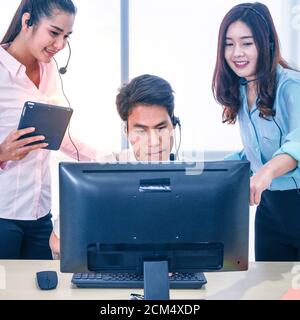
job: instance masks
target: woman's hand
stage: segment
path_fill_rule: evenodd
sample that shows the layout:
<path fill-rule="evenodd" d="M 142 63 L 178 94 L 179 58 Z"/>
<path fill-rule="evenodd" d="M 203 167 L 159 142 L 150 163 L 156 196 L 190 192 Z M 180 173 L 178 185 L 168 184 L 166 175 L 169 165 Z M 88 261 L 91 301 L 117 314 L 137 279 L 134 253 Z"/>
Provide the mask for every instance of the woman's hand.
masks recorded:
<path fill-rule="evenodd" d="M 250 204 L 251 206 L 259 204 L 261 200 L 261 196 L 262 192 L 266 190 L 271 184 L 272 180 L 285 174 L 295 169 L 298 165 L 297 160 L 292 157 L 288 154 L 280 154 L 273 158 L 269 161 L 251 178 L 250 183 Z"/>
<path fill-rule="evenodd" d="M 46 138 L 43 136 L 38 136 L 30 137 L 18 140 L 21 137 L 26 134 L 34 132 L 36 128 L 25 128 L 27 129 L 16 130 L 12 131 L 0 145 L 0 162 L 13 161 L 17 161 L 22 159 L 28 155 L 32 151 L 46 147 L 48 144 L 42 142 L 38 144 L 27 146 L 30 143 L 43 140 Z"/>
<path fill-rule="evenodd" d="M 49 244 L 52 251 L 53 257 L 57 257 L 58 259 L 60 252 L 60 241 L 59 239 L 54 232 L 53 230 L 52 232 L 49 240 Z"/>
<path fill-rule="evenodd" d="M 255 175 L 251 177 L 250 182 L 250 206 L 257 205 L 259 205 L 261 198 L 262 192 L 264 191 L 270 186 L 273 179 L 273 174 L 272 170 L 268 167 L 262 167 Z"/>

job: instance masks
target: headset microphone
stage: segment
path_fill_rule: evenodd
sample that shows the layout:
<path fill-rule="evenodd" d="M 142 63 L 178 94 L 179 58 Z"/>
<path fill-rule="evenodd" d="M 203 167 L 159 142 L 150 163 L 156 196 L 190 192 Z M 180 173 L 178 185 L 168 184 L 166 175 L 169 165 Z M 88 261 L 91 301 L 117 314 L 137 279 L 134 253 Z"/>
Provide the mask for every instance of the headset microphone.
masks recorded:
<path fill-rule="evenodd" d="M 67 62 L 65 66 L 66 67 L 62 67 L 59 69 L 59 73 L 63 75 L 64 74 L 67 72 L 67 68 L 71 57 L 71 48 L 69 42 L 67 42 L 67 43 L 69 50 L 69 54 Z"/>
<path fill-rule="evenodd" d="M 263 77 L 269 73 L 268 71 L 264 71 L 259 74 L 258 75 L 256 78 L 249 80 L 248 80 L 244 77 L 240 77 L 239 79 L 239 83 L 241 86 L 245 86 L 249 83 L 257 81 L 263 78 Z"/>
<path fill-rule="evenodd" d="M 239 84 L 242 86 L 246 86 L 248 83 L 256 81 L 260 79 L 261 78 L 263 77 L 261 76 L 256 78 L 251 80 L 247 80 L 247 79 L 243 77 L 239 78 Z"/>
<path fill-rule="evenodd" d="M 239 78 L 239 84 L 242 86 L 246 86 L 248 84 L 248 80 L 246 78 L 242 77 L 243 78 Z"/>
<path fill-rule="evenodd" d="M 175 161 L 175 154 L 174 153 L 170 153 L 169 160 L 171 161 Z"/>
<path fill-rule="evenodd" d="M 59 73 L 63 75 L 63 73 L 64 75 L 67 71 L 66 67 L 62 67 L 59 69 Z"/>

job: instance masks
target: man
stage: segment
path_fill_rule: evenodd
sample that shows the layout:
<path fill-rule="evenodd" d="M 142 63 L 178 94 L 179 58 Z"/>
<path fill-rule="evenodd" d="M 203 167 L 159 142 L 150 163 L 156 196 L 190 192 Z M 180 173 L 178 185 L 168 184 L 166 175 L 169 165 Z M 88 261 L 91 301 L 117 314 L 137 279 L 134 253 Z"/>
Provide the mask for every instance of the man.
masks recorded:
<path fill-rule="evenodd" d="M 179 119 L 174 116 L 174 99 L 173 90 L 170 84 L 165 80 L 157 76 L 144 74 L 133 79 L 129 83 L 122 86 L 116 98 L 116 102 L 117 110 L 124 124 L 124 130 L 130 144 L 130 149 L 121 151 L 120 153 L 114 153 L 96 160 L 100 162 L 129 162 L 144 161 L 148 162 L 159 161 L 168 161 L 174 157 L 171 153 L 174 143 L 174 129 L 177 124 L 180 125 Z M 58 221 L 55 221 L 54 228 L 50 238 L 50 246 L 54 254 L 58 254 L 60 250 L 59 245 L 59 240 Z"/>
<path fill-rule="evenodd" d="M 140 161 L 168 161 L 174 143 L 173 134 L 174 127 L 178 122 L 178 118 L 174 117 L 174 98 L 173 91 L 169 83 L 163 79 L 159 77 L 151 75 L 143 75 L 135 78 L 121 88 L 116 100 L 117 109 L 120 116 L 124 123 L 124 129 L 133 151 L 135 160 Z M 122 151 L 117 160 L 121 161 L 126 152 Z"/>

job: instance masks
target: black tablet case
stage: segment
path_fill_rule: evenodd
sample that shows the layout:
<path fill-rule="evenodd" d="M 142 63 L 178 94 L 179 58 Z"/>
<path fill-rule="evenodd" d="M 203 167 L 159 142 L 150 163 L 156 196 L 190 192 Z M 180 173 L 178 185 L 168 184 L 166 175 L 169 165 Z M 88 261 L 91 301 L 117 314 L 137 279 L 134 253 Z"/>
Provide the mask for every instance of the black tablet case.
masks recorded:
<path fill-rule="evenodd" d="M 57 150 L 59 149 L 74 109 L 59 106 L 41 103 L 37 102 L 27 101 L 24 105 L 19 124 L 18 130 L 30 127 L 35 127 L 36 129 L 34 132 L 24 135 L 19 139 L 23 139 L 27 137 L 39 135 L 45 135 L 45 140 L 36 142 L 35 142 L 28 145 L 44 142 L 48 143 L 48 145 L 45 149 L 53 150 Z"/>

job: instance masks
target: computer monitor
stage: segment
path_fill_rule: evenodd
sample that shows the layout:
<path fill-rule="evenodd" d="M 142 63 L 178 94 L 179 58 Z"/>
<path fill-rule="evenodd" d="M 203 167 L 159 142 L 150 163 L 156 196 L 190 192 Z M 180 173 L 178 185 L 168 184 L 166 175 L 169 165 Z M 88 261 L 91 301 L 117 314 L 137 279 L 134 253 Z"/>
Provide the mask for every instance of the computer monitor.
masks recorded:
<path fill-rule="evenodd" d="M 249 187 L 250 167 L 248 161 L 220 161 L 218 162 L 188 163 L 159 163 L 153 164 L 133 163 L 129 164 L 73 163 L 64 162 L 59 165 L 61 255 L 61 272 L 107 271 L 112 272 L 145 272 L 145 263 L 166 261 L 167 272 L 239 271 L 248 269 L 249 203 Z"/>

